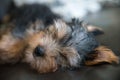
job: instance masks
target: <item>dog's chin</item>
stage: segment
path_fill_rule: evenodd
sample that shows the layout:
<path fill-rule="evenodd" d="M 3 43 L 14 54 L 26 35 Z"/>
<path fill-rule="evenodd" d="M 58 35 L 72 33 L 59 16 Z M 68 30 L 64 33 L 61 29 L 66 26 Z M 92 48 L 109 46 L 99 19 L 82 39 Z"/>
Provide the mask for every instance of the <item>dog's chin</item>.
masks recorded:
<path fill-rule="evenodd" d="M 39 59 L 39 58 L 35 60 L 32 62 L 30 62 L 30 64 L 34 70 L 35 68 L 39 73 L 43 73 L 54 72 L 57 70 L 57 64 L 54 57 L 44 57 L 43 59 Z"/>
<path fill-rule="evenodd" d="M 28 53 L 30 54 L 26 54 L 24 60 L 23 58 L 23 62 L 30 64 L 30 66 L 38 72 L 40 73 L 44 73 L 55 72 L 56 71 L 58 66 L 57 65 L 57 61 L 56 63 L 55 57 L 51 56 L 35 57 L 35 55 L 34 57 L 32 53 Z"/>

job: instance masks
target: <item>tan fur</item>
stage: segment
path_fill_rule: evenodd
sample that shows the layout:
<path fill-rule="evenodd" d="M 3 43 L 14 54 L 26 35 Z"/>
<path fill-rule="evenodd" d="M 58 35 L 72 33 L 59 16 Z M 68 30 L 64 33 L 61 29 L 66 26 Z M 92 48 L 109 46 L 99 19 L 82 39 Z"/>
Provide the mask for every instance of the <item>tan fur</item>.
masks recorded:
<path fill-rule="evenodd" d="M 5 15 L 2 20 L 2 23 L 8 23 L 10 19 L 11 16 L 9 15 Z"/>
<path fill-rule="evenodd" d="M 74 48 L 70 47 L 65 47 L 61 50 L 62 52 L 61 51 L 62 55 L 64 55 L 66 57 L 69 64 L 69 66 L 74 67 L 78 67 L 78 64 L 80 63 L 78 63 L 80 59 L 80 55 L 78 54 Z"/>
<path fill-rule="evenodd" d="M 59 46 L 52 38 L 49 34 L 47 35 L 42 32 L 35 34 L 31 36 L 30 35 L 30 40 L 28 37 L 28 47 L 25 52 L 24 54 L 25 54 L 24 58 L 24 62 L 26 62 L 30 64 L 35 70 L 36 68 L 38 72 L 41 73 L 52 72 L 56 71 L 57 67 L 57 64 L 56 59 L 55 61 L 57 55 L 60 55 L 58 54 L 59 50 Z M 38 45 L 43 47 L 45 49 L 45 53 L 43 54 L 46 54 L 42 57 L 37 57 L 32 54 L 34 54 L 33 52 L 34 50 Z"/>
<path fill-rule="evenodd" d="M 89 66 L 98 64 L 106 62 L 107 63 L 117 63 L 118 65 L 119 61 L 119 58 L 115 55 L 113 51 L 105 46 L 100 46 L 95 49 L 95 53 L 92 54 L 94 55 L 89 55 L 94 59 L 92 60 L 88 60 L 84 63 Z"/>
<path fill-rule="evenodd" d="M 19 40 L 15 38 L 9 33 L 4 35 L 3 35 L 1 40 L 0 41 L 0 63 L 6 63 L 13 62 L 11 63 L 16 62 L 22 57 L 20 56 L 23 54 L 21 54 L 24 49 L 25 45 L 25 42 L 21 40 Z"/>
<path fill-rule="evenodd" d="M 99 26 L 87 25 L 87 28 L 88 32 L 100 31 L 103 32 L 102 28 L 98 27 Z"/>

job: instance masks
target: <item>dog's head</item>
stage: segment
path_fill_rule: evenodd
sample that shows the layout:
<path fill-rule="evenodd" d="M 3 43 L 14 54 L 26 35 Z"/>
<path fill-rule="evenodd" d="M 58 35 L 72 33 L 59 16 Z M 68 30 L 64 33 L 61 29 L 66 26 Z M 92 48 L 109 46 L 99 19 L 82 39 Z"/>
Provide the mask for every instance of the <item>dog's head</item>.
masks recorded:
<path fill-rule="evenodd" d="M 74 67 L 76 68 L 80 67 L 80 64 L 84 58 L 83 56 L 86 55 L 86 51 L 87 53 L 91 51 L 95 48 L 96 44 L 91 43 L 91 41 L 95 41 L 96 42 L 93 37 L 89 36 L 86 35 L 88 35 L 87 30 L 83 27 L 80 26 L 80 22 L 79 24 L 75 21 L 73 20 L 72 24 L 68 24 L 61 20 L 56 20 L 53 25 L 51 25 L 48 27 L 44 29 L 39 29 L 41 30 L 37 31 L 39 27 L 44 26 L 43 24 L 38 24 L 37 22 L 37 25 L 33 25 L 32 28 L 27 32 L 31 35 L 27 38 L 28 46 L 25 51 L 25 57 L 24 61 L 30 63 L 30 64 L 34 69 L 38 69 L 36 70 L 41 73 L 52 72 L 56 71 L 59 66 L 64 67 L 69 67 L 67 68 Z"/>

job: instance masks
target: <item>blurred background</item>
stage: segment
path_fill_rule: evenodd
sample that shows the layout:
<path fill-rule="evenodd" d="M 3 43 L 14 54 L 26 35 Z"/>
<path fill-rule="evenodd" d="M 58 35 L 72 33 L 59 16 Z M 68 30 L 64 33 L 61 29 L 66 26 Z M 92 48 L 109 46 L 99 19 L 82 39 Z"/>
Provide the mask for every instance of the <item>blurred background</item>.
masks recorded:
<path fill-rule="evenodd" d="M 68 21 L 72 18 L 74 17 L 79 18 L 93 25 L 98 26 L 103 29 L 103 30 L 105 33 L 103 35 L 97 36 L 97 40 L 100 41 L 101 44 L 105 45 L 114 51 L 117 56 L 120 56 L 120 0 L 13 0 L 16 6 L 19 7 L 25 4 L 31 4 L 35 3 L 44 4 L 50 7 L 50 8 L 53 12 L 58 14 L 61 15 L 64 20 Z M 84 67 L 79 70 L 75 71 L 58 71 L 54 73 L 42 74 L 42 75 L 36 72 L 29 68 L 29 66 L 25 64 L 18 64 L 20 63 L 13 65 L 0 65 L 0 80 L 120 80 L 120 65 L 109 65 L 109 64 L 97 66 L 88 67 Z M 0 18 L 1 18 L 5 11 L 4 11 L 7 5 L 9 8 L 9 2 L 10 4 L 12 0 L 0 0 Z"/>
<path fill-rule="evenodd" d="M 16 5 L 17 6 L 21 6 L 25 4 L 30 4 L 37 3 L 44 4 L 50 7 L 53 12 L 58 14 L 62 16 L 65 20 L 71 19 L 71 17 L 77 17 L 82 18 L 91 13 L 92 14 L 97 13 L 106 7 L 111 7 L 120 6 L 120 0 L 68 0 L 70 1 L 62 0 L 14 0 L 14 1 Z"/>

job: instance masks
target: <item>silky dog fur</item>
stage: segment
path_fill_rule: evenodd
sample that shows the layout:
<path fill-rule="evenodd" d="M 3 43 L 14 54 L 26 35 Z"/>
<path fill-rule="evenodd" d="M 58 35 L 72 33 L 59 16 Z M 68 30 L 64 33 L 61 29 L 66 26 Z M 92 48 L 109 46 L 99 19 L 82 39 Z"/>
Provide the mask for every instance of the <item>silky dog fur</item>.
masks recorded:
<path fill-rule="evenodd" d="M 94 36 L 91 32 L 89 32 L 87 25 L 84 25 L 84 23 L 78 19 L 72 19 L 72 21 L 68 23 L 63 20 L 62 19 L 59 15 L 52 13 L 52 11 L 47 7 L 43 5 L 37 4 L 34 4 L 30 5 L 25 5 L 21 7 L 15 9 L 10 15 L 11 17 L 9 22 L 4 28 L 4 26 L 0 28 L 0 62 L 1 64 L 8 63 L 15 63 L 19 61 L 22 62 L 29 63 L 32 68 L 37 70 L 40 73 L 54 72 L 55 71 L 60 67 L 65 68 L 79 68 L 84 62 L 87 55 L 96 48 L 99 44 L 96 40 Z"/>

